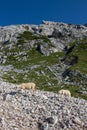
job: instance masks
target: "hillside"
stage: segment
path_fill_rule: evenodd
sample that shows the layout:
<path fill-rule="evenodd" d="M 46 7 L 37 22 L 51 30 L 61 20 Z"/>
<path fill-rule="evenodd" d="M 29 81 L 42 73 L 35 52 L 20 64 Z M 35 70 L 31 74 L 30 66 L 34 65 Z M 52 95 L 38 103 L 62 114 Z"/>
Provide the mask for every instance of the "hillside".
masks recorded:
<path fill-rule="evenodd" d="M 3 80 L 11 83 L 18 84 L 24 82 L 35 82 L 39 89 L 49 91 L 58 92 L 61 88 L 65 88 L 69 89 L 74 97 L 80 97 L 86 99 L 87 99 L 87 27 L 82 25 L 67 24 L 63 23 L 53 22 L 43 21 L 42 24 L 38 25 L 14 25 L 2 27 L 0 27 L 0 75 L 1 81 L 3 78 Z"/>
<path fill-rule="evenodd" d="M 86 100 L 72 97 L 65 96 L 53 93 L 54 92 L 50 92 L 35 90 L 37 91 L 27 90 L 23 90 L 16 87 L 16 85 L 9 83 L 0 81 L 0 129 L 3 130 L 47 130 L 87 130 L 87 102 Z"/>

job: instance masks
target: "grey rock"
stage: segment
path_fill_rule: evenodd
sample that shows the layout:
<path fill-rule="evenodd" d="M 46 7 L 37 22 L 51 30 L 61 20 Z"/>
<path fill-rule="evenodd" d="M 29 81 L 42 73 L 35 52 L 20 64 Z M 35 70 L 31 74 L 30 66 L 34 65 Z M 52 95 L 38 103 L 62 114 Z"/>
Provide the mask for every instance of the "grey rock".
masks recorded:
<path fill-rule="evenodd" d="M 47 122 L 44 122 L 42 125 L 41 123 L 40 130 L 48 130 L 49 125 L 48 124 Z"/>
<path fill-rule="evenodd" d="M 45 120 L 50 124 L 54 124 L 55 122 L 54 118 L 53 117 L 49 117 Z"/>

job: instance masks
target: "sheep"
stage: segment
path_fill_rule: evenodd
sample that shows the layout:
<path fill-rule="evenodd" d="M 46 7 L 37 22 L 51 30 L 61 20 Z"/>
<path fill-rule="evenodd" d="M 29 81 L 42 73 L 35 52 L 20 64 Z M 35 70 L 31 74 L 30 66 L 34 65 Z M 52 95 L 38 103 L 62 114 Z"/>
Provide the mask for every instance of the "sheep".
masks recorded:
<path fill-rule="evenodd" d="M 25 89 L 30 89 L 35 90 L 36 86 L 36 84 L 34 83 L 24 83 L 17 85 L 18 88 Z"/>
<path fill-rule="evenodd" d="M 71 94 L 69 90 L 66 90 L 62 89 L 57 93 L 59 94 L 71 97 Z"/>

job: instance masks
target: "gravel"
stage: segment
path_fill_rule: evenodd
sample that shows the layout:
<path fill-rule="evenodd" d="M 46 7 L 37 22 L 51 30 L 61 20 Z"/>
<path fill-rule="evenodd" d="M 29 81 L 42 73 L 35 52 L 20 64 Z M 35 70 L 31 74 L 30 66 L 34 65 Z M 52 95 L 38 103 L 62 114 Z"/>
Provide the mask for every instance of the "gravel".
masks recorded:
<path fill-rule="evenodd" d="M 0 130 L 87 130 L 87 102 L 86 100 L 72 97 L 62 96 L 64 95 L 59 95 L 56 93 L 43 91 L 37 90 L 36 91 L 30 90 L 25 90 L 17 88 L 16 85 L 1 81 L 0 82 Z"/>

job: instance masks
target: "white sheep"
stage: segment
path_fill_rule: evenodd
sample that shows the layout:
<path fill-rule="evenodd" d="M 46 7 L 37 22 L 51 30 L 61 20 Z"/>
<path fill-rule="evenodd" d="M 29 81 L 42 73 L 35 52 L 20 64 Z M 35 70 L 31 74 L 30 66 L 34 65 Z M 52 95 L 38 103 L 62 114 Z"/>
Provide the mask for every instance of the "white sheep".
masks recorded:
<path fill-rule="evenodd" d="M 69 90 L 66 90 L 63 89 L 59 90 L 58 94 L 59 94 L 71 97 L 71 94 Z"/>
<path fill-rule="evenodd" d="M 36 88 L 36 84 L 34 83 L 23 83 L 16 86 L 22 89 L 30 89 L 35 90 Z"/>

